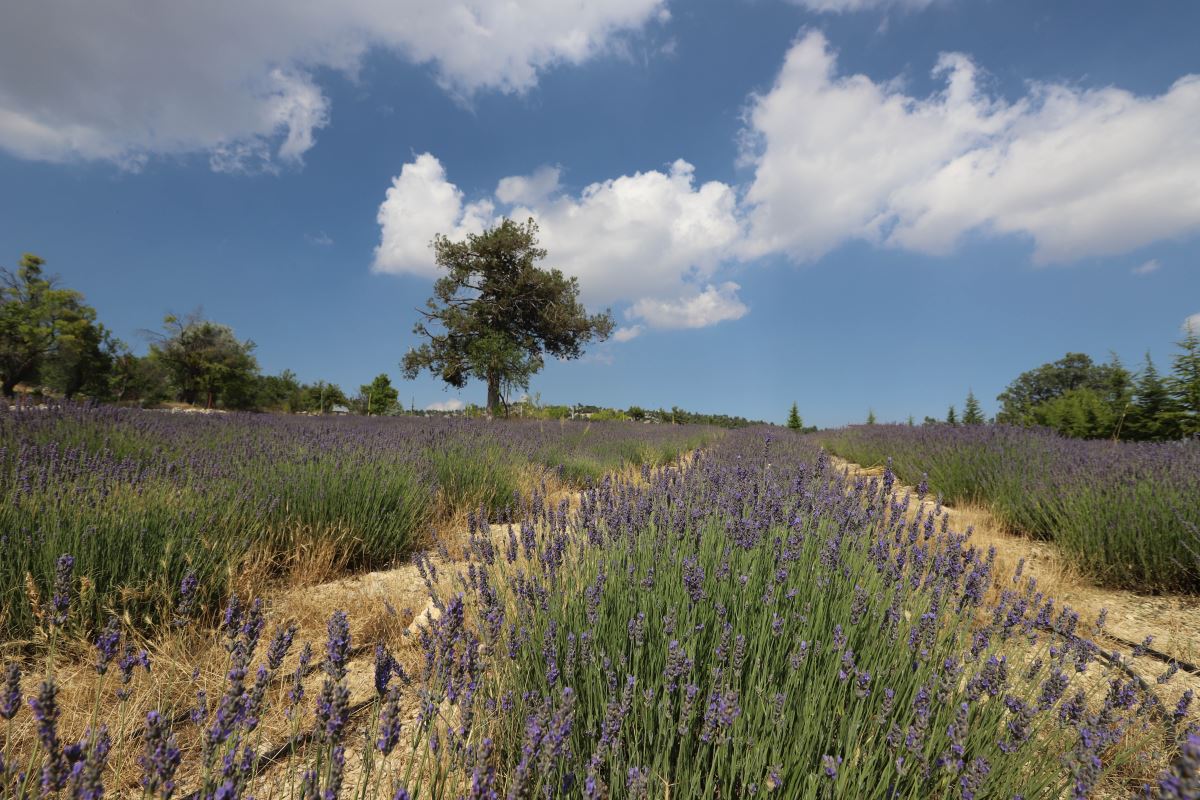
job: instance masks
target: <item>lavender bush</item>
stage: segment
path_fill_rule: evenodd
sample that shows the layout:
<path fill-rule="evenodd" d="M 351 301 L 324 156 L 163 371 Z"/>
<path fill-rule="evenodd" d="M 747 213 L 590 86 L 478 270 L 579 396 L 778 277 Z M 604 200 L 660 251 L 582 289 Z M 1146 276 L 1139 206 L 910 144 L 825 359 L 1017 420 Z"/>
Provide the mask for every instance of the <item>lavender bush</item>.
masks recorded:
<path fill-rule="evenodd" d="M 62 555 L 48 615 L 49 651 L 25 697 L 19 664 L 8 663 L 0 693 L 0 718 L 33 734 L 6 738 L 0 766 L 0 796 L 97 798 L 139 785 L 143 797 L 236 800 L 243 797 L 364 798 L 600 798 L 777 796 L 783 798 L 1042 798 L 1110 796 L 1196 797 L 1200 738 L 1186 696 L 1174 710 L 1163 706 L 1150 686 L 1128 672 L 1120 653 L 1104 653 L 1088 635 L 1098 627 L 1040 593 L 1034 580 L 996 576 L 993 553 L 980 551 L 936 508 L 915 514 L 916 497 L 893 495 L 894 475 L 848 484 L 821 453 L 795 437 L 778 443 L 754 431 L 732 434 L 681 468 L 644 469 L 640 480 L 606 479 L 584 493 L 577 511 L 534 492 L 517 503 L 510 523 L 473 515 L 469 553 L 460 563 L 420 559 L 437 611 L 419 628 L 420 669 L 409 676 L 384 645 L 375 647 L 370 697 L 354 700 L 348 675 L 356 651 L 352 616 L 338 610 L 329 620 L 317 687 L 304 691 L 313 648 L 305 646 L 290 675 L 283 668 L 297 631 L 285 625 L 266 638 L 264 608 L 230 598 L 213 637 L 226 647 L 226 679 L 219 696 L 200 695 L 195 709 L 154 709 L 139 723 L 140 775 L 125 775 L 107 759 L 129 724 L 124 709 L 130 680 L 146 680 L 151 664 L 113 621 L 96 640 L 97 709 L 82 739 L 67 739 L 60 728 L 54 639 L 80 605 L 75 559 Z M 1135 779 L 1147 770 L 1145 744 L 1173 749 L 1173 759 L 1152 782 Z M 282 711 L 293 726 L 284 745 L 261 738 L 263 716 Z M 419 708 L 414 720 L 401 713 L 401 699 Z M 196 625 L 179 596 L 181 625 Z M 116 693 L 104 684 L 116 663 Z"/>
<path fill-rule="evenodd" d="M 192 415 L 78 405 L 22 410 L 0 405 L 0 593 L 0 634 L 26 637 L 37 623 L 26 596 L 28 574 L 40 592 L 49 592 L 57 555 L 70 551 L 91 581 L 92 591 L 81 599 L 76 621 L 99 627 L 112 607 L 139 617 L 167 618 L 172 609 L 168 598 L 189 572 L 198 578 L 198 606 L 214 608 L 227 591 L 230 568 L 252 551 L 265 558 L 294 552 L 306 536 L 334 541 L 346 568 L 373 568 L 406 556 L 437 520 L 481 506 L 496 514 L 512 503 L 513 495 L 553 470 L 583 480 L 579 465 L 596 465 L 598 474 L 627 464 L 661 463 L 713 436 L 708 429 L 607 423 L 512 423 L 420 418 L 318 418 L 244 414 Z"/>
<path fill-rule="evenodd" d="M 984 502 L 1013 530 L 1056 541 L 1079 567 L 1104 584 L 1140 590 L 1200 591 L 1200 442 L 1138 443 L 1067 439 L 1049 431 L 1005 426 L 921 426 L 878 425 L 858 426 L 819 435 L 819 441 L 839 455 L 863 465 L 882 465 L 889 460 L 899 477 L 914 485 L 927 476 L 929 486 L 950 502 Z"/>

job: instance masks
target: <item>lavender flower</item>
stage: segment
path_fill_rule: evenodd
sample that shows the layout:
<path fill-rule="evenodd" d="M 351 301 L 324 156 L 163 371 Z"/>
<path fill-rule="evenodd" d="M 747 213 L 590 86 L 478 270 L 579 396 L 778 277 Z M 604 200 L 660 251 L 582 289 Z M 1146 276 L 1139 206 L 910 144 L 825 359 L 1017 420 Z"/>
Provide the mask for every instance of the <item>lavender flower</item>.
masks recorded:
<path fill-rule="evenodd" d="M 181 761 L 181 753 L 171 732 L 169 722 L 156 711 L 149 711 L 143 736 L 144 753 L 137 759 L 143 770 L 142 787 L 149 796 L 169 800 L 173 796 L 175 788 L 174 775 Z"/>
<path fill-rule="evenodd" d="M 95 669 L 98 674 L 103 675 L 107 672 L 108 666 L 116 656 L 121 638 L 121 632 L 119 620 L 111 616 L 106 626 L 97 639 L 95 645 L 97 652 L 97 658 Z"/>
<path fill-rule="evenodd" d="M 5 667 L 5 676 L 3 686 L 0 690 L 0 718 L 10 720 L 14 717 L 22 702 L 22 695 L 20 683 L 21 674 L 19 664 L 15 661 L 7 661 Z"/>
<path fill-rule="evenodd" d="M 74 557 L 68 554 L 61 554 L 56 562 L 54 585 L 51 605 L 53 613 L 51 620 L 53 625 L 60 627 L 66 624 L 72 596 Z"/>
<path fill-rule="evenodd" d="M 175 627 L 182 627 L 188 624 L 194 616 L 198 600 L 197 590 L 198 586 L 198 578 L 194 570 L 189 570 L 181 581 L 179 597 L 172 622 Z"/>
<path fill-rule="evenodd" d="M 328 633 L 324 666 L 325 671 L 336 681 L 342 680 L 346 674 L 346 668 L 351 642 L 351 637 L 346 612 L 338 610 L 334 612 L 328 623 Z"/>

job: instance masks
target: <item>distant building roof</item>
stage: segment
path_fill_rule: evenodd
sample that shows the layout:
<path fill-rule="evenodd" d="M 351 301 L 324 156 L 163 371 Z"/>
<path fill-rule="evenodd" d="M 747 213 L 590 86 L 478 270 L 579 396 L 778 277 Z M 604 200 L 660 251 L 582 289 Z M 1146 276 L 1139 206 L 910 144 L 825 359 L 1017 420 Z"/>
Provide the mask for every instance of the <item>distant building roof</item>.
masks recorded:
<path fill-rule="evenodd" d="M 334 405 L 330 409 L 331 413 L 340 414 L 349 414 L 349 408 L 343 405 Z"/>

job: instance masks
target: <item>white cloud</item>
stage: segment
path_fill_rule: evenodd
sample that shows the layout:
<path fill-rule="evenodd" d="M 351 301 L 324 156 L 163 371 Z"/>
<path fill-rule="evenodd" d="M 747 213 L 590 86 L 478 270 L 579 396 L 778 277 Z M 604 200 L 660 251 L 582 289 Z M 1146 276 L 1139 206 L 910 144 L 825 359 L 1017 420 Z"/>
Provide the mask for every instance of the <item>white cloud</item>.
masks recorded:
<path fill-rule="evenodd" d="M 937 0 L 790 0 L 795 4 L 816 12 L 854 12 L 872 9 L 887 8 L 897 8 L 905 10 L 917 10 L 925 8 L 933 4 Z"/>
<path fill-rule="evenodd" d="M 628 342 L 640 336 L 644 331 L 644 326 L 640 324 L 635 325 L 620 327 L 615 330 L 612 335 L 613 340 L 617 342 Z"/>
<path fill-rule="evenodd" d="M 559 191 L 560 172 L 559 168 L 542 166 L 529 176 L 509 176 L 500 180 L 494 194 L 501 203 L 533 205 L 540 204 Z"/>
<path fill-rule="evenodd" d="M 432 403 L 426 406 L 425 410 L 446 412 L 463 410 L 465 408 L 465 404 L 462 400 L 454 398 L 449 400 Z"/>
<path fill-rule="evenodd" d="M 402 167 L 401 174 L 394 179 L 378 211 L 377 220 L 381 228 L 381 242 L 375 249 L 373 269 L 380 272 L 407 273 L 430 277 L 436 277 L 439 271 L 434 261 L 431 243 L 436 234 L 441 233 L 458 240 L 468 234 L 481 232 L 491 219 L 493 207 L 488 199 L 464 205 L 462 192 L 446 180 L 444 169 L 436 157 L 426 152 Z"/>
<path fill-rule="evenodd" d="M 304 236 L 305 241 L 311 244 L 319 246 L 331 246 L 334 244 L 334 240 L 328 234 L 323 231 L 321 231 L 315 235 L 306 233 Z"/>
<path fill-rule="evenodd" d="M 736 296 L 740 285 L 726 281 L 719 286 L 709 285 L 701 292 L 673 300 L 641 299 L 634 303 L 627 313 L 628 317 L 642 319 L 653 327 L 670 329 L 706 327 L 720 322 L 741 319 L 750 309 Z"/>
<path fill-rule="evenodd" d="M 1200 313 L 1196 313 L 1191 315 L 1185 319 L 1180 329 L 1186 334 L 1193 333 L 1200 335 Z"/>
<path fill-rule="evenodd" d="M 1151 274 L 1158 271 L 1161 267 L 1161 265 L 1158 259 L 1151 259 L 1144 262 L 1132 270 L 1133 275 L 1143 276 Z"/>
<path fill-rule="evenodd" d="M 0 148 L 22 158 L 53 161 L 101 159 L 136 169 L 151 155 L 207 152 L 215 169 L 245 171 L 298 162 L 313 145 L 315 132 L 329 123 L 329 102 L 311 77 L 317 69 L 332 69 L 354 77 L 367 50 L 383 48 L 413 63 L 430 65 L 439 84 L 462 98 L 480 89 L 522 93 L 536 84 L 539 73 L 558 64 L 578 64 L 610 49 L 622 37 L 662 18 L 666 0 L 449 0 L 432 4 L 421 0 L 349 0 L 295 3 L 288 0 L 214 0 L 204 3 L 160 3 L 149 0 L 114 0 L 102 3 L 37 2 L 8 4 L 0 31 Z"/>
<path fill-rule="evenodd" d="M 651 170 L 591 184 L 574 196 L 560 190 L 557 169 L 541 169 L 528 176 L 506 177 L 498 183 L 495 203 L 488 197 L 467 204 L 463 192 L 448 179 L 440 162 L 430 154 L 423 154 L 401 168 L 378 211 L 382 240 L 375 253 L 374 270 L 432 277 L 438 272 L 427 244 L 437 232 L 458 239 L 496 221 L 497 203 L 509 206 L 504 212 L 514 219 L 535 218 L 540 228 L 539 242 L 550 254 L 547 264 L 579 278 L 584 301 L 597 307 L 618 302 L 642 303 L 644 322 L 657 327 L 697 327 L 695 320 L 709 319 L 708 324 L 738 317 L 735 284 L 697 289 L 715 276 L 723 262 L 732 258 L 744 234 L 733 188 L 717 181 L 696 186 L 693 166 L 679 159 L 665 172 Z M 632 327 L 619 334 L 633 338 Z"/>
<path fill-rule="evenodd" d="M 696 186 L 692 164 L 677 159 L 666 172 L 650 170 L 590 184 L 577 196 L 562 194 L 535 206 L 518 206 L 511 212 L 516 219 L 530 214 L 539 222 L 542 243 L 552 256 L 550 264 L 580 278 L 583 295 L 589 303 L 602 304 L 644 297 L 676 295 L 694 284 L 711 279 L 722 262 L 732 257 L 743 234 L 734 189 L 716 180 Z"/>
<path fill-rule="evenodd" d="M 978 87 L 976 66 L 964 54 L 943 54 L 933 73 L 944 79 L 946 88 L 926 98 L 909 97 L 893 84 L 878 83 L 863 75 L 838 76 L 835 57 L 821 33 L 809 33 L 792 46 L 772 90 L 751 100 L 743 159 L 756 168 L 746 196 L 752 228 L 748 256 L 784 250 L 797 260 L 815 259 L 853 237 L 928 253 L 946 253 L 969 231 L 1026 236 L 1034 242 L 1034 260 L 1043 263 L 1122 253 L 1156 240 L 1184 236 L 1200 229 L 1200 75 L 1181 78 L 1164 95 L 1143 97 L 1115 88 L 1088 90 L 1053 84 L 1035 84 L 1015 104 L 989 96 Z"/>

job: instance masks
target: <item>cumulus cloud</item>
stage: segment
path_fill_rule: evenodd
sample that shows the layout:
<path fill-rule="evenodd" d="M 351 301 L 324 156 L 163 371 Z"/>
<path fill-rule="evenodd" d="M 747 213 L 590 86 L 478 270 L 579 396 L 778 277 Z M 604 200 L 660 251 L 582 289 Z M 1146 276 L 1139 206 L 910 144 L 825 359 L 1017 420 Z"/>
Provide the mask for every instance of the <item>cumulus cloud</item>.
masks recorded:
<path fill-rule="evenodd" d="M 465 403 L 461 400 L 456 398 L 443 401 L 432 403 L 426 406 L 425 410 L 446 412 L 457 411 L 461 410 L 465 408 Z"/>
<path fill-rule="evenodd" d="M 1191 315 L 1185 319 L 1180 329 L 1186 334 L 1193 333 L 1200 335 L 1200 313 L 1196 313 Z"/>
<path fill-rule="evenodd" d="M 634 304 L 634 317 L 654 327 L 696 327 L 742 316 L 744 308 L 736 298 L 737 284 L 701 287 L 712 280 L 723 263 L 734 257 L 744 235 L 733 188 L 717 181 L 696 185 L 693 165 L 679 159 L 666 170 L 641 172 L 591 184 L 576 195 L 561 190 L 556 169 L 541 169 L 528 176 L 510 176 L 500 181 L 494 197 L 468 202 L 434 155 L 425 153 L 401 168 L 378 211 L 382 239 L 375 252 L 374 270 L 432 277 L 437 273 L 428 245 L 435 233 L 444 233 L 453 238 L 480 231 L 495 220 L 500 209 L 516 220 L 532 216 L 540 226 L 540 242 L 552 256 L 547 264 L 579 278 L 584 301 L 593 307 L 625 302 Z M 632 338 L 643 329 L 634 325 L 620 335 Z"/>
<path fill-rule="evenodd" d="M 436 277 L 438 272 L 430 245 L 435 235 L 441 233 L 458 240 L 468 234 L 481 232 L 491 219 L 494 205 L 487 199 L 465 204 L 462 192 L 447 180 L 444 169 L 438 159 L 428 152 L 402 167 L 401 174 L 394 179 L 378 211 L 377 220 L 381 229 L 381 241 L 374 253 L 373 270 L 381 272 L 406 273 L 429 277 Z"/>
<path fill-rule="evenodd" d="M 976 66 L 963 54 L 944 54 L 933 71 L 945 88 L 925 98 L 910 97 L 893 83 L 880 83 L 862 75 L 838 75 L 835 55 L 822 34 L 810 31 L 792 46 L 773 88 L 750 102 L 743 158 L 754 167 L 754 178 L 746 194 L 751 230 L 747 255 L 784 251 L 799 261 L 815 259 L 852 237 L 928 253 L 948 253 L 967 232 L 1020 235 L 1033 241 L 1035 260 L 1042 263 L 1118 254 L 1160 239 L 1183 236 L 1200 230 L 1200 76 L 1184 76 L 1160 96 L 1138 96 L 1117 88 L 1083 89 L 1054 84 L 1032 84 L 1024 97 L 1011 104 L 980 89 Z"/>
<path fill-rule="evenodd" d="M 1131 270 L 1133 274 L 1139 276 L 1145 276 L 1156 272 L 1160 269 L 1161 265 L 1158 259 L 1149 259 Z"/>
<path fill-rule="evenodd" d="M 636 301 L 627 312 L 627 316 L 643 320 L 653 327 L 669 329 L 690 329 L 706 327 L 720 322 L 740 319 L 750 309 L 736 296 L 740 285 L 726 281 L 718 286 L 709 285 L 702 291 L 676 299 L 664 300 L 647 298 Z"/>
<path fill-rule="evenodd" d="M 209 153 L 214 170 L 272 169 L 300 160 L 330 117 L 329 102 L 311 77 L 317 69 L 335 69 L 353 78 L 367 50 L 383 48 L 413 63 L 430 65 L 438 83 L 463 98 L 479 90 L 523 92 L 536 84 L 539 73 L 558 64 L 579 64 L 609 49 L 623 37 L 663 18 L 666 0 L 447 0 L 433 4 L 419 0 L 349 0 L 295 3 L 288 0 L 215 0 L 205 3 L 158 3 L 151 0 L 113 0 L 109 2 L 36 2 L 11 4 L 0 27 L 0 148 L 22 158 L 52 161 L 101 159 L 135 169 L 155 154 Z"/>

